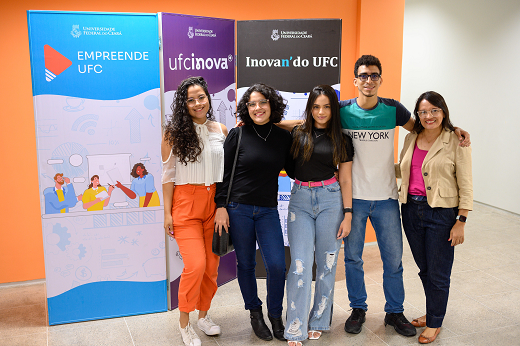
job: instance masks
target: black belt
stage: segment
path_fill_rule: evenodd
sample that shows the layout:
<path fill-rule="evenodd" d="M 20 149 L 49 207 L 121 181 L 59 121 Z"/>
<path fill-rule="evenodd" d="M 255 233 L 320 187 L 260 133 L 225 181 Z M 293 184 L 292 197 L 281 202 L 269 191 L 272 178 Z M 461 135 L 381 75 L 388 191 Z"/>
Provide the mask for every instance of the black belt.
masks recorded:
<path fill-rule="evenodd" d="M 408 194 L 408 200 L 417 204 L 427 204 L 427 196 L 415 195 Z"/>

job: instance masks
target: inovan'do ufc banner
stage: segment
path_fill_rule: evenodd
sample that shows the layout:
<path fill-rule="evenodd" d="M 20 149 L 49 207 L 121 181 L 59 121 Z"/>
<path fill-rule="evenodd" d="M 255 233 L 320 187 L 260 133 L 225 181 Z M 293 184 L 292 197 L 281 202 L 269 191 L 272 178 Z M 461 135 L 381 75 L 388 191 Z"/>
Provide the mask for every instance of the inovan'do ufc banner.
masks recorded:
<path fill-rule="evenodd" d="M 237 21 L 237 80 L 238 86 L 237 97 L 238 101 L 250 85 L 261 82 L 274 87 L 288 103 L 284 118 L 289 120 L 302 118 L 309 92 L 318 84 L 330 84 L 336 91 L 339 97 L 340 84 L 341 38 L 341 19 L 295 19 L 286 20 Z M 281 172 L 279 180 L 278 208 L 284 236 L 285 245 L 288 246 L 287 235 L 287 211 L 290 195 L 291 183 L 287 175 Z"/>

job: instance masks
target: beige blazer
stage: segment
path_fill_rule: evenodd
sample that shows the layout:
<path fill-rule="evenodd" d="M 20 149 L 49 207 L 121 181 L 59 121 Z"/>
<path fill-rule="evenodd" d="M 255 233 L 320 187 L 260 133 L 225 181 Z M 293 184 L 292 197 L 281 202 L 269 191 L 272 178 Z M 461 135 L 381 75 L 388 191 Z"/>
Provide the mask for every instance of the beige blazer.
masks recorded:
<path fill-rule="evenodd" d="M 453 131 L 445 130 L 440 135 L 433 144 L 426 156 L 423 162 L 421 169 L 425 185 L 428 203 L 430 207 L 439 207 L 448 208 L 457 206 L 461 209 L 465 209 L 472 210 L 473 202 L 472 173 L 471 148 L 458 146 L 459 140 Z M 412 132 L 407 135 L 400 156 L 400 163 L 396 165 L 396 176 L 402 178 L 402 182 L 399 191 L 399 200 L 402 204 L 407 202 L 412 155 L 414 150 L 417 134 Z"/>

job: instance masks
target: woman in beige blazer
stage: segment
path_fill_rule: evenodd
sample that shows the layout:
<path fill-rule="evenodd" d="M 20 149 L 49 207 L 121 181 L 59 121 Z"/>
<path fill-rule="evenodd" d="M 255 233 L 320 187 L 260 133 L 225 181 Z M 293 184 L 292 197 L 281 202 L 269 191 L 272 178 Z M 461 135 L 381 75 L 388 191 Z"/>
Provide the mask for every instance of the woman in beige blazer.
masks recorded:
<path fill-rule="evenodd" d="M 454 247 L 464 242 L 464 226 L 473 201 L 471 161 L 471 147 L 461 147 L 449 117 L 448 108 L 442 96 L 435 92 L 429 91 L 424 93 L 418 98 L 414 111 L 416 119 L 412 132 L 406 136 L 396 172 L 402 179 L 399 195 L 401 206 L 403 227 L 416 263 L 420 270 L 419 275 L 422 281 L 426 298 L 426 315 L 413 320 L 412 324 L 417 327 L 426 327 L 419 337 L 419 343 L 432 343 L 440 332 L 446 309 L 449 293 L 450 279 L 454 256 Z"/>

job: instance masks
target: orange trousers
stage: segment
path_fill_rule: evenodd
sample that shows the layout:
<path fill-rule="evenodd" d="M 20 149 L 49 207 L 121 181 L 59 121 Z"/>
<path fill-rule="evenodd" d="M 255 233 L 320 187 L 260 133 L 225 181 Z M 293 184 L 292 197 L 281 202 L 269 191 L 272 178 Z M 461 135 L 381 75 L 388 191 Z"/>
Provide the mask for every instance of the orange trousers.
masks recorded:
<path fill-rule="evenodd" d="M 179 310 L 188 313 L 196 309 L 203 311 L 208 311 L 212 300 L 217 290 L 217 281 L 219 257 L 212 252 L 212 241 L 214 229 L 214 222 L 216 207 L 214 200 L 216 185 L 206 186 L 176 185 L 174 191 L 172 212 L 174 236 L 177 242 L 184 265 L 178 290 Z"/>

